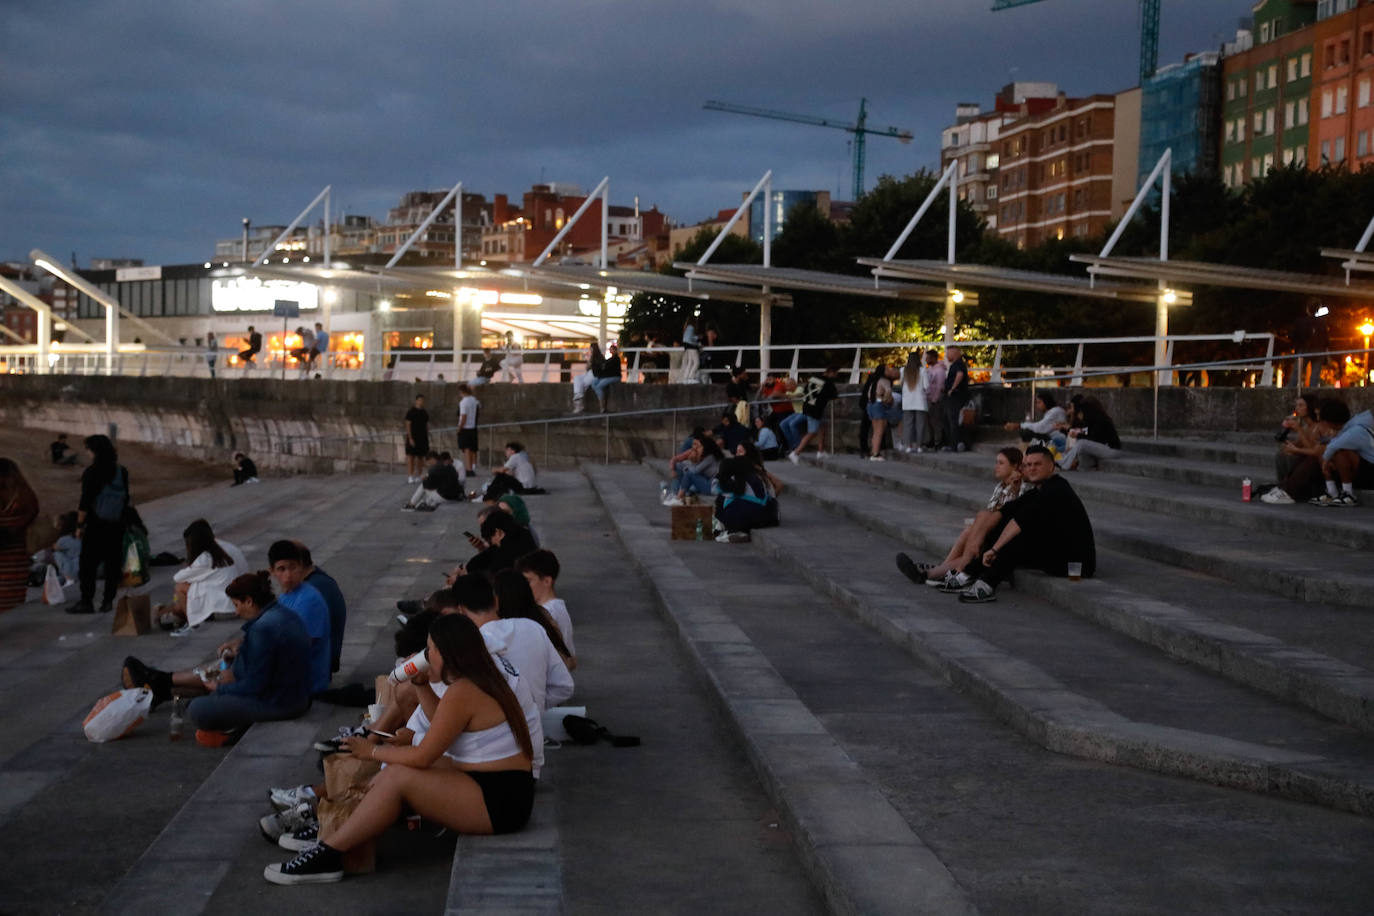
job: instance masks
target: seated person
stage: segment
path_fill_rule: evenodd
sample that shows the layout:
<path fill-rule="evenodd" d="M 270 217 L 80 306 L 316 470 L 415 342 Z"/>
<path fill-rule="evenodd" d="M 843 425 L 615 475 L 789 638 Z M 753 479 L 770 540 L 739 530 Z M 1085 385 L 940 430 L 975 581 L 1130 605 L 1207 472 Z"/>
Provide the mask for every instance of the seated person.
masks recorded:
<path fill-rule="evenodd" d="M 506 463 L 501 467 L 494 469 L 495 475 L 492 481 L 488 483 L 483 492 L 483 498 L 508 492 L 520 494 L 543 494 L 545 491 L 537 487 L 537 477 L 534 465 L 522 443 L 514 440 L 505 444 Z"/>
<path fill-rule="evenodd" d="M 1321 457 L 1321 466 L 1326 492 L 1321 496 L 1308 501 L 1324 507 L 1353 507 L 1359 504 L 1354 492 L 1355 487 L 1367 488 L 1374 487 L 1374 413 L 1366 410 L 1349 419 L 1325 448 Z"/>
<path fill-rule="evenodd" d="M 1001 513 L 1005 524 L 980 557 L 973 560 L 964 572 L 954 574 L 954 583 L 963 587 L 958 599 L 965 603 L 983 603 L 995 600 L 995 588 L 1016 568 L 1035 568 L 1054 576 L 1066 576 L 1069 562 L 1081 564 L 1081 576 L 1090 577 L 1095 573 L 1095 546 L 1092 528 L 1086 510 L 1067 480 L 1057 474 L 1051 453 L 1044 446 L 1032 445 L 1027 450 L 1022 463 L 1022 475 L 1036 489 L 1002 506 Z"/>
<path fill-rule="evenodd" d="M 78 461 L 79 455 L 67 442 L 68 437 L 67 433 L 58 433 L 49 447 L 52 464 L 63 466 L 75 465 Z"/>
<path fill-rule="evenodd" d="M 489 579 L 502 569 L 512 568 L 518 558 L 537 549 L 529 530 L 522 526 L 509 514 L 494 508 L 487 508 L 481 518 L 480 537 L 471 541 L 480 552 L 465 564 L 456 567 L 451 575 L 452 580 L 464 575 L 482 575 Z"/>
<path fill-rule="evenodd" d="M 693 436 L 692 445 L 684 455 L 675 456 L 670 462 L 670 471 L 675 477 L 665 501 L 665 505 L 681 505 L 689 494 L 709 495 L 712 491 L 713 481 L 724 455 L 714 439 L 706 435 Z"/>
<path fill-rule="evenodd" d="M 1003 521 L 1001 510 L 1007 503 L 1032 490 L 1034 486 L 1021 477 L 1022 452 L 1015 447 L 1007 447 L 999 450 L 995 458 L 993 472 L 996 483 L 993 491 L 985 506 L 964 529 L 943 561 L 937 565 L 915 563 L 906 553 L 898 553 L 895 561 L 900 571 L 914 582 L 936 586 L 952 581 L 953 574 L 961 572 L 977 557 L 988 537 L 999 531 Z"/>
<path fill-rule="evenodd" d="M 429 677 L 446 688 L 441 695 L 428 680 L 416 685 L 420 704 L 430 725 L 417 746 L 377 745 L 364 738 L 350 738 L 346 746 L 355 757 L 376 759 L 388 765 L 372 782 L 361 803 L 342 826 L 286 863 L 268 865 L 263 876 L 275 884 L 319 883 L 343 880 L 343 853 L 383 833 L 407 809 L 459 833 L 484 834 L 516 832 L 529 820 L 534 794 L 534 746 L 524 709 L 487 649 L 477 628 L 460 615 L 445 615 L 433 623 L 427 650 L 430 666 Z"/>
<path fill-rule="evenodd" d="M 1083 397 L 1076 402 L 1074 417 L 1069 432 L 1068 449 L 1059 460 L 1059 466 L 1066 470 L 1081 469 L 1098 469 L 1102 458 L 1118 457 L 1121 453 L 1121 442 L 1112 421 L 1099 401 L 1092 397 Z"/>
<path fill-rule="evenodd" d="M 223 744 L 229 732 L 237 732 L 253 722 L 296 718 L 310 708 L 312 688 L 310 677 L 310 639 L 300 618 L 274 599 L 268 572 L 260 571 L 237 576 L 225 589 L 238 616 L 246 621 L 241 639 L 221 645 L 218 655 L 232 667 L 167 672 L 151 668 L 132 656 L 125 659 L 121 678 L 127 689 L 146 685 L 152 690 L 154 707 L 171 699 L 174 687 L 182 694 L 203 694 L 189 704 L 187 713 L 198 729 L 219 735 L 197 735 L 197 740 L 207 744 Z"/>
<path fill-rule="evenodd" d="M 570 671 L 576 669 L 576 658 L 572 624 L 565 602 L 556 595 L 555 584 L 561 568 L 556 556 L 552 551 L 540 549 L 519 558 L 514 568 L 523 575 L 529 584 L 535 601 L 549 614 L 557 627 L 568 650 L 567 663 Z"/>
<path fill-rule="evenodd" d="M 242 552 L 233 544 L 216 538 L 210 525 L 205 519 L 196 519 L 182 532 L 188 564 L 174 574 L 174 595 L 172 604 L 160 606 L 162 616 L 159 621 L 166 629 L 180 621 L 184 626 L 172 631 L 172 636 L 187 636 L 215 614 L 234 614 L 235 610 L 225 591 L 229 583 L 250 570 Z"/>
<path fill-rule="evenodd" d="M 1040 442 L 1044 444 L 1049 443 L 1056 433 L 1069 429 L 1068 416 L 1064 408 L 1059 406 L 1052 393 L 1044 389 L 1038 389 L 1035 395 L 1034 401 L 1035 409 L 1042 414 L 1039 420 L 1028 419 L 1020 424 L 1012 422 L 1007 423 L 1004 428 L 1009 431 L 1018 431 L 1022 442 Z"/>
<path fill-rule="evenodd" d="M 433 511 L 445 501 L 466 501 L 467 495 L 464 486 L 464 477 L 454 463 L 450 453 L 429 451 L 426 456 L 426 472 L 424 478 L 410 499 L 402 508 L 406 510 Z"/>
<path fill-rule="evenodd" d="M 595 356 L 595 344 L 593 344 L 592 374 L 594 378 L 589 386 L 596 397 L 601 410 L 605 412 L 609 388 L 620 383 L 622 375 L 622 362 L 617 345 L 612 342 L 603 358 L 598 363 Z"/>
<path fill-rule="evenodd" d="M 780 456 L 780 447 L 778 438 L 774 430 L 768 426 L 764 417 L 760 416 L 753 419 L 754 427 L 755 443 L 763 459 L 768 460 L 777 460 Z"/>
<path fill-rule="evenodd" d="M 1292 415 L 1283 421 L 1277 440 L 1279 444 L 1275 457 L 1275 471 L 1278 484 L 1260 496 L 1261 501 L 1270 504 L 1291 504 L 1297 501 L 1320 497 L 1324 489 L 1321 467 L 1321 457 L 1327 445 L 1350 417 L 1349 408 L 1339 399 L 1318 399 L 1313 395 L 1303 395 L 1296 399 Z"/>
<path fill-rule="evenodd" d="M 342 644 L 347 620 L 347 610 L 346 601 L 336 580 L 324 570 L 314 565 L 312 556 L 308 548 L 299 541 L 293 541 L 303 568 L 304 583 L 318 591 L 328 607 L 330 631 L 330 672 L 336 672 L 340 670 Z"/>
<path fill-rule="evenodd" d="M 713 431 L 713 436 L 719 441 L 723 440 L 722 451 L 727 455 L 733 455 L 737 446 L 743 442 L 750 440 L 750 428 L 745 426 L 740 423 L 733 412 L 727 412 L 721 415 L 721 422 Z"/>
<path fill-rule="evenodd" d="M 57 520 L 58 537 L 52 546 L 52 563 L 56 566 L 65 586 L 76 581 L 78 577 L 81 546 L 78 523 L 78 512 L 73 511 L 62 514 Z"/>
<path fill-rule="evenodd" d="M 259 483 L 258 473 L 255 463 L 242 452 L 236 452 L 233 458 L 234 476 L 234 482 L 231 486 L 236 486 L 246 483 Z"/>
<path fill-rule="evenodd" d="M 332 630 L 329 606 L 320 591 L 304 580 L 312 568 L 308 551 L 298 541 L 278 540 L 269 547 L 268 558 L 272 576 L 282 591 L 277 601 L 300 617 L 310 638 L 310 656 L 309 671 L 312 696 L 328 689 L 332 670 Z"/>
<path fill-rule="evenodd" d="M 503 619 L 521 618 L 539 624 L 569 673 L 575 668 L 575 660 L 559 626 L 552 616 L 536 599 L 528 578 L 518 569 L 513 568 L 497 573 L 492 582 L 498 614 Z"/>
<path fill-rule="evenodd" d="M 765 470 L 762 457 L 752 443 L 742 443 L 735 456 L 722 462 L 717 480 L 720 491 L 715 500 L 715 517 L 723 531 L 716 540 L 729 541 L 731 534 L 748 534 L 752 529 L 779 525 L 780 517 L 777 497 L 783 483 Z"/>

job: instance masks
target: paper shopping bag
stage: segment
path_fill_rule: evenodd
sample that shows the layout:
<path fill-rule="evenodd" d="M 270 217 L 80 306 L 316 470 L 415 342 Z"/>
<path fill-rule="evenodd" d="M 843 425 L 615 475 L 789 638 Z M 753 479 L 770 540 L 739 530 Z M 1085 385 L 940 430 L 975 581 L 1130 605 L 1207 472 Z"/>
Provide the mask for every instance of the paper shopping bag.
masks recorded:
<path fill-rule="evenodd" d="M 119 598 L 115 611 L 111 634 L 118 636 L 141 636 L 151 631 L 151 602 L 148 595 L 127 594 Z"/>

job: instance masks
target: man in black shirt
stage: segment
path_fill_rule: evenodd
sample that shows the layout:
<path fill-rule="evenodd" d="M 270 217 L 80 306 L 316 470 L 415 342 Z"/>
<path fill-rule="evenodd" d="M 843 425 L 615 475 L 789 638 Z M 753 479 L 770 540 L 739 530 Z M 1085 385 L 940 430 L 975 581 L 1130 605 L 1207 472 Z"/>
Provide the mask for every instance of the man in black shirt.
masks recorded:
<path fill-rule="evenodd" d="M 255 330 L 254 326 L 249 325 L 247 329 L 249 337 L 247 348 L 239 352 L 239 359 L 244 363 L 245 367 L 254 365 L 254 357 L 262 350 L 262 337 L 260 333 Z"/>
<path fill-rule="evenodd" d="M 420 482 L 424 461 L 429 452 L 428 428 L 429 416 L 424 407 L 425 399 L 423 395 L 416 395 L 414 402 L 414 406 L 408 410 L 404 417 L 405 439 L 405 453 L 407 457 L 408 484 Z"/>
<path fill-rule="evenodd" d="M 984 603 L 995 600 L 995 588 L 1016 568 L 1034 568 L 1053 576 L 1066 576 L 1069 562 L 1081 564 L 1081 576 L 1090 577 L 1095 573 L 1095 546 L 1092 527 L 1084 506 L 1068 482 L 1057 474 L 1052 453 L 1042 445 L 1032 445 L 1027 449 L 1021 470 L 1026 481 L 1037 486 L 1031 492 L 1006 504 L 1001 511 L 1005 524 L 982 556 L 973 560 L 961 575 L 970 582 L 958 595 L 963 603 Z"/>
<path fill-rule="evenodd" d="M 739 422 L 744 425 L 748 425 L 748 413 L 747 408 L 744 416 L 740 417 L 738 410 L 738 402 L 743 401 L 748 402 L 753 385 L 749 380 L 747 369 L 741 367 L 737 367 L 732 370 L 731 379 L 726 383 L 725 390 L 726 397 Z"/>
<path fill-rule="evenodd" d="M 795 464 L 799 463 L 799 456 L 811 439 L 820 435 L 825 409 L 834 398 L 839 396 L 834 382 L 839 370 L 837 366 L 829 366 L 821 376 L 809 379 L 802 390 L 802 412 L 787 418 L 781 425 L 788 443 L 793 446 L 787 458 Z M 817 455 L 822 456 L 823 439 L 817 438 Z M 806 431 L 803 436 L 800 431 L 804 425 Z"/>
<path fill-rule="evenodd" d="M 968 447 L 961 423 L 961 412 L 969 398 L 969 384 L 968 367 L 958 346 L 949 346 L 946 352 L 948 363 L 945 379 L 944 392 L 941 400 L 945 414 L 946 451 L 966 451 Z"/>
<path fill-rule="evenodd" d="M 69 445 L 67 441 L 68 437 L 66 433 L 58 433 L 55 439 L 50 445 L 51 462 L 56 465 L 72 465 L 78 462 L 78 454 Z"/>

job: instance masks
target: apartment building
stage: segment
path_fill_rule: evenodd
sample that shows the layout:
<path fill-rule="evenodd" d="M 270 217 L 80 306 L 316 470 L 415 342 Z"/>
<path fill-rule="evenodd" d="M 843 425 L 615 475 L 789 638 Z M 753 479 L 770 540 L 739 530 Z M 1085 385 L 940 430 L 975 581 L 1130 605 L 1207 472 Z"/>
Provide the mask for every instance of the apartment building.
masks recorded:
<path fill-rule="evenodd" d="M 1352 0 L 1324 0 L 1318 4 L 1316 22 L 1311 28 L 1314 68 L 1310 107 L 1314 113 L 1307 154 L 1313 165 L 1347 166 L 1353 170 L 1374 159 L 1374 101 L 1371 97 L 1371 84 L 1374 80 L 1374 4 Z"/>

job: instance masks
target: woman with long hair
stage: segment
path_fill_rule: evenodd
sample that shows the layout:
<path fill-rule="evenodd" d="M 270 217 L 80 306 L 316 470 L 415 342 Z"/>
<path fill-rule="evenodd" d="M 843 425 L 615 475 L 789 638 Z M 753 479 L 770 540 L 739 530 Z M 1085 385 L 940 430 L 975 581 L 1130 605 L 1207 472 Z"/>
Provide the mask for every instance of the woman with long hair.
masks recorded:
<path fill-rule="evenodd" d="M 78 506 L 78 524 L 83 533 L 79 573 L 80 599 L 66 609 L 68 613 L 94 613 L 96 609 L 93 605 L 97 570 L 103 566 L 104 579 L 103 596 L 99 610 L 103 613 L 112 610 L 114 598 L 121 581 L 124 556 L 124 514 L 130 503 L 129 475 L 127 469 L 119 463 L 114 445 L 108 437 L 99 434 L 86 437 L 84 444 L 91 455 L 91 462 L 82 475 L 80 500 Z"/>
<path fill-rule="evenodd" d="M 922 451 L 929 414 L 929 407 L 922 379 L 923 357 L 924 351 L 918 348 L 910 353 L 907 361 L 901 372 L 901 403 L 904 433 L 898 448 L 904 452 Z"/>
<path fill-rule="evenodd" d="M 498 616 L 505 619 L 522 618 L 532 620 L 540 625 L 569 670 L 575 667 L 575 659 L 553 618 L 535 599 L 529 582 L 523 574 L 514 568 L 498 571 L 493 579 L 493 588 L 497 601 Z"/>
<path fill-rule="evenodd" d="M 709 494 L 712 489 L 712 482 L 724 457 L 723 453 L 713 437 L 704 433 L 700 435 L 694 435 L 686 460 L 677 465 L 675 486 L 667 504 L 681 504 L 689 494 Z"/>
<path fill-rule="evenodd" d="M 0 458 L 0 612 L 9 610 L 25 602 L 30 559 L 26 544 L 26 531 L 37 515 L 39 510 L 37 497 L 17 464 L 9 458 Z"/>
<path fill-rule="evenodd" d="M 187 636 L 214 614 L 231 614 L 235 611 L 224 589 L 239 575 L 248 571 L 246 560 L 239 548 L 216 537 L 208 521 L 197 518 L 182 532 L 188 564 L 174 574 L 174 597 L 172 605 L 165 607 L 160 622 L 166 629 L 180 620 L 185 625 L 172 631 L 171 636 Z"/>
<path fill-rule="evenodd" d="M 458 833 L 486 835 L 518 831 L 529 821 L 535 787 L 532 772 L 534 752 L 524 712 L 516 695 L 488 651 L 476 624 L 460 613 L 438 617 L 431 627 L 427 648 L 430 670 L 415 680 L 420 703 L 431 725 L 418 745 L 402 747 L 353 737 L 344 742 L 349 752 L 360 759 L 375 759 L 386 764 L 346 823 L 286 863 L 268 865 L 263 876 L 273 884 L 328 883 L 343 879 L 343 853 L 382 834 L 407 808 Z"/>
<path fill-rule="evenodd" d="M 700 365 L 700 342 L 698 334 L 698 326 L 696 317 L 689 317 L 684 324 L 682 335 L 682 341 L 683 353 L 677 380 L 680 384 L 693 384 L 698 382 L 698 373 Z"/>

